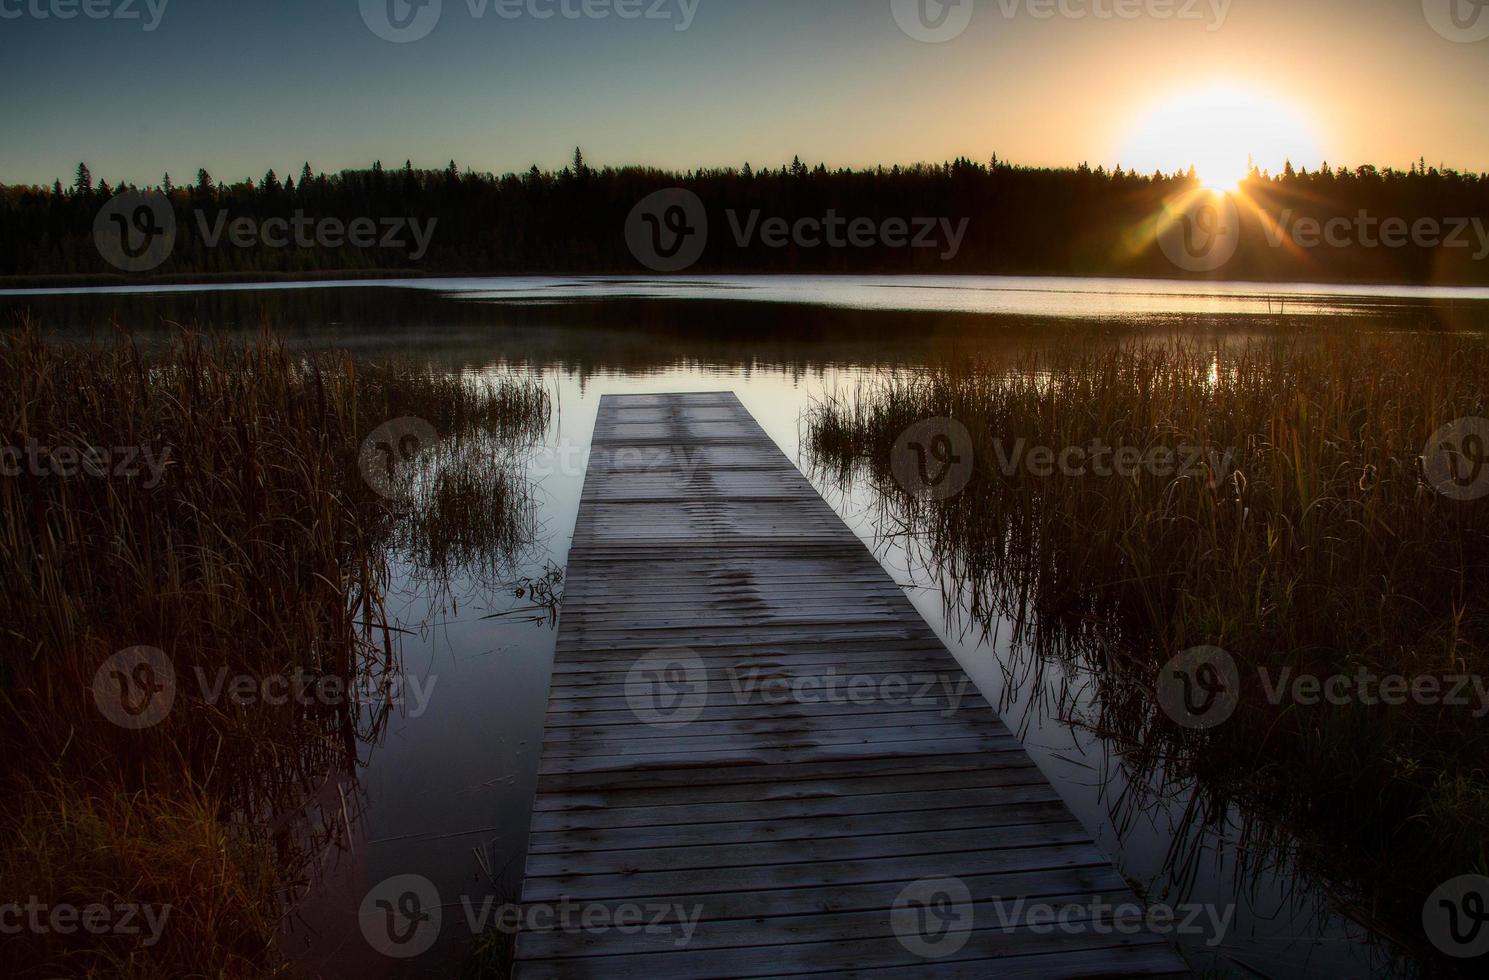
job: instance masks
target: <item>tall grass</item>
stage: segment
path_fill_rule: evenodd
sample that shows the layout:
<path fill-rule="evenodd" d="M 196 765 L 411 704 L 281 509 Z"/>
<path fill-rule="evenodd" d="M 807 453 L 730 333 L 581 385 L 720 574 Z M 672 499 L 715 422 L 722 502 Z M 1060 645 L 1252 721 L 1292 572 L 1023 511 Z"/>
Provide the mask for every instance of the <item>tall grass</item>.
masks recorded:
<path fill-rule="evenodd" d="M 1423 898 L 1446 878 L 1487 868 L 1484 840 L 1489 839 L 1489 723 L 1470 707 L 1271 704 L 1257 680 L 1257 668 L 1327 676 L 1359 672 L 1412 677 L 1489 673 L 1489 500 L 1459 502 L 1435 492 L 1422 477 L 1423 449 L 1439 426 L 1463 417 L 1489 417 L 1489 352 L 1480 338 L 1328 333 L 1313 339 L 1284 338 L 1208 347 L 1193 342 L 1125 343 L 948 363 L 919 378 L 888 378 L 817 404 L 807 420 L 807 447 L 820 469 L 843 480 L 867 479 L 878 489 L 889 516 L 926 546 L 951 586 L 948 602 L 966 602 L 983 625 L 1012 627 L 1014 647 L 1037 660 L 1059 659 L 1093 676 L 1098 692 L 1095 725 L 1119 741 L 1133 766 L 1166 777 L 1200 777 L 1196 810 L 1219 818 L 1233 805 L 1267 815 L 1339 879 L 1356 884 L 1372 912 L 1415 932 Z M 1240 663 L 1243 701 L 1234 719 L 1209 733 L 1181 730 L 1155 708 L 1157 670 L 1178 652 L 1199 645 L 1222 646 Z M 1211 447 L 1234 463 L 1176 475 L 1044 476 L 999 465 L 1017 439 L 1058 450 L 1099 440 L 1109 447 Z M 969 489 L 944 503 L 913 495 L 894 483 L 889 452 L 899 434 L 914 422 L 948 416 L 968 426 L 977 452 Z"/>
<path fill-rule="evenodd" d="M 36 897 L 45 904 L 129 901 L 171 905 L 171 920 L 159 943 L 147 950 L 117 937 L 23 933 L 0 942 L 0 973 L 45 976 L 246 976 L 279 974 L 286 966 L 272 939 L 285 910 L 304 886 L 315 849 L 346 833 L 345 802 L 327 808 L 325 790 L 354 770 L 358 740 L 375 737 L 388 713 L 388 680 L 398 669 L 397 641 L 382 610 L 390 551 L 415 543 L 430 562 L 488 555 L 516 548 L 529 515 L 524 486 L 498 450 L 540 435 L 550 420 L 547 396 L 535 383 L 508 379 L 481 386 L 410 364 L 368 364 L 340 354 L 296 355 L 268 337 L 251 343 L 210 342 L 190 332 L 147 354 L 122 335 L 107 347 L 63 347 L 28 326 L 0 338 L 0 446 L 145 451 L 166 464 L 156 474 L 127 472 L 119 453 L 93 471 L 62 475 L 49 463 L 0 478 L 0 629 L 0 731 L 6 768 L 0 775 L 0 820 L 11 832 L 0 845 L 0 903 Z M 164 650 L 177 676 L 175 705 L 160 724 L 137 732 L 114 726 L 93 702 L 93 675 L 111 654 L 136 645 Z M 359 469 L 359 449 L 377 427 L 406 415 L 423 418 L 443 437 L 435 456 L 464 455 L 456 477 L 429 470 L 411 506 L 377 494 Z M 196 678 L 225 676 L 333 678 L 356 694 L 274 704 L 205 697 Z"/>

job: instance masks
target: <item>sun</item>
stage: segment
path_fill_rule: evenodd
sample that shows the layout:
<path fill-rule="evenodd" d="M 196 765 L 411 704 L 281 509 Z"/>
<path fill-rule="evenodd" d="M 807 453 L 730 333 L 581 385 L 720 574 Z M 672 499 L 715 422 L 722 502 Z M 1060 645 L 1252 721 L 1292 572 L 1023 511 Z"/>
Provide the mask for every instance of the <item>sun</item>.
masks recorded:
<path fill-rule="evenodd" d="M 1175 94 L 1142 113 L 1130 129 L 1122 158 L 1123 164 L 1142 172 L 1187 170 L 1192 164 L 1205 187 L 1218 192 L 1234 192 L 1248 176 L 1250 165 L 1278 173 L 1289 160 L 1296 166 L 1316 167 L 1320 161 L 1315 129 L 1294 106 L 1262 91 L 1233 83 L 1215 83 Z"/>

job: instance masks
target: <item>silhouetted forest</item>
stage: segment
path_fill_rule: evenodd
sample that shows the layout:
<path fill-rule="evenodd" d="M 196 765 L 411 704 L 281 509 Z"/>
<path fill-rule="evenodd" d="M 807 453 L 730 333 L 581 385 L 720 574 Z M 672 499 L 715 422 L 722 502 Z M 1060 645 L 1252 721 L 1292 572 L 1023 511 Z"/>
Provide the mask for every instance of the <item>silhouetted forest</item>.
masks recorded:
<path fill-rule="evenodd" d="M 1051 169 L 969 161 L 845 171 L 794 162 L 776 169 L 732 168 L 673 173 L 644 168 L 592 168 L 577 151 L 573 163 L 556 172 L 494 175 L 451 166 L 443 170 L 382 167 L 324 175 L 305 165 L 298 176 L 221 183 L 202 170 L 191 184 L 175 184 L 168 175 L 155 189 L 167 194 L 175 212 L 178 236 L 168 261 L 136 278 L 302 276 L 400 271 L 425 275 L 547 273 L 648 274 L 626 246 L 625 223 L 636 204 L 654 191 L 678 187 L 696 192 L 706 207 L 711 233 L 692 273 L 750 272 L 1117 275 L 1187 277 L 1157 247 L 1153 224 L 1165 205 L 1197 187 L 1194 174 L 1142 174 L 1085 167 Z M 1242 234 L 1238 254 L 1207 278 L 1341 280 L 1449 283 L 1489 283 L 1489 246 L 1474 229 L 1489 226 L 1489 176 L 1429 168 L 1424 162 L 1406 171 L 1369 167 L 1252 173 L 1239 196 Z M 81 164 L 70 186 L 0 186 L 0 276 L 20 277 L 120 275 L 101 255 L 92 234 L 98 211 L 123 187 L 98 180 Z M 845 220 L 944 219 L 952 226 L 966 219 L 965 236 L 952 258 L 938 247 L 893 246 L 880 240 L 868 247 L 768 247 L 758 233 L 741 246 L 734 232 L 757 212 L 759 220 L 821 218 L 831 212 Z M 406 246 L 271 247 L 259 241 L 243 248 L 221 239 L 212 247 L 203 231 L 237 219 L 292 219 L 299 214 L 312 220 L 409 219 L 435 224 L 422 257 Z M 1454 218 L 1466 221 L 1455 248 L 1417 242 L 1398 247 L 1323 244 L 1310 250 L 1276 244 L 1266 227 L 1280 216 L 1354 219 L 1362 210 L 1377 220 L 1433 218 L 1451 230 Z"/>

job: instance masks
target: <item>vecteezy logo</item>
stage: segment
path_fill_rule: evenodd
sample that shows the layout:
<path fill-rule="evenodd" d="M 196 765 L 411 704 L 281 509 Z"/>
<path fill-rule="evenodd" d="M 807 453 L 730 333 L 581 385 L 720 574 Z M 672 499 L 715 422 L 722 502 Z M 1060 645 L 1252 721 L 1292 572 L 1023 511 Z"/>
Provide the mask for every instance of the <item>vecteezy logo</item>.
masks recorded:
<path fill-rule="evenodd" d="M 625 228 L 627 245 L 635 258 L 653 271 L 666 273 L 682 271 L 692 266 L 702 257 L 707 243 L 709 226 L 707 212 L 701 199 L 693 192 L 679 187 L 653 193 L 637 204 L 628 217 Z"/>
<path fill-rule="evenodd" d="M 1234 658 L 1226 651 L 1217 647 L 1201 646 L 1183 652 L 1166 664 L 1160 674 L 1157 686 L 1157 697 L 1160 705 L 1174 722 L 1188 728 L 1204 730 L 1216 727 L 1229 719 L 1239 705 L 1240 677 Z"/>
<path fill-rule="evenodd" d="M 1458 43 L 1476 43 L 1489 39 L 1489 0 L 1423 0 L 1423 7 L 1427 20 L 1436 32 L 1446 39 Z"/>
<path fill-rule="evenodd" d="M 628 672 L 624 687 L 627 704 L 638 720 L 654 728 L 669 730 L 683 727 L 697 720 L 706 706 L 709 686 L 706 667 L 698 654 L 688 649 L 654 651 L 638 659 Z"/>
<path fill-rule="evenodd" d="M 956 878 L 925 878 L 907 885 L 899 894 L 891 910 L 891 924 L 901 945 L 913 954 L 926 959 L 941 959 L 959 952 L 968 942 L 973 926 L 974 911 L 970 891 L 964 882 Z"/>
<path fill-rule="evenodd" d="M 389 957 L 404 959 L 418 956 L 428 951 L 436 943 L 442 924 L 441 900 L 435 885 L 425 877 L 415 874 L 406 874 L 389 878 L 375 885 L 363 899 L 359 912 L 359 923 L 364 937 L 372 948 Z"/>
<path fill-rule="evenodd" d="M 890 0 L 891 10 L 897 24 L 904 33 L 915 40 L 927 43 L 941 43 L 955 39 L 965 32 L 970 24 L 974 13 L 975 0 Z"/>
<path fill-rule="evenodd" d="M 1230 196 L 1219 192 L 1199 191 L 1187 194 L 1182 199 L 1165 202 L 1163 214 L 1159 218 L 1157 236 L 1160 249 L 1175 266 L 1190 272 L 1208 272 L 1221 268 L 1233 258 L 1239 246 L 1241 230 L 1238 208 Z"/>
<path fill-rule="evenodd" d="M 96 247 L 105 261 L 124 272 L 145 272 L 157 268 L 169 258 L 174 248 L 177 231 L 175 215 L 170 201 L 161 193 L 130 190 L 118 194 L 103 206 L 95 217 L 94 236 Z"/>
<path fill-rule="evenodd" d="M 140 730 L 155 726 L 165 719 L 172 707 L 176 692 L 175 672 L 169 657 L 159 648 L 139 646 L 122 650 L 107 659 L 96 671 L 92 686 L 94 700 L 101 713 L 116 725 L 129 730 Z"/>
<path fill-rule="evenodd" d="M 1465 501 L 1477 500 L 1489 495 L 1489 419 L 1470 417 L 1457 420 L 1441 428 L 1430 439 L 1422 456 L 1424 477 L 1436 491 L 1454 500 Z"/>
<path fill-rule="evenodd" d="M 382 39 L 395 43 L 407 43 L 423 39 L 433 31 L 441 18 L 443 0 L 360 0 L 362 18 L 370 30 Z"/>
<path fill-rule="evenodd" d="M 917 423 L 904 431 L 897 440 L 891 452 L 891 470 L 896 480 L 904 490 L 914 496 L 946 501 L 963 491 L 971 479 L 975 455 L 971 434 L 964 425 L 952 418 L 934 418 Z"/>
<path fill-rule="evenodd" d="M 372 432 L 362 444 L 359 454 L 359 467 L 367 483 L 379 494 L 391 500 L 405 500 L 411 492 L 415 461 L 419 453 L 436 445 L 439 440 L 438 433 L 429 422 L 412 417 L 397 419 L 384 424 Z"/>
<path fill-rule="evenodd" d="M 1441 886 L 1430 896 L 1424 906 L 1422 922 L 1427 937 L 1441 952 L 1456 958 L 1474 958 L 1489 954 L 1489 878 L 1476 875 L 1464 875 Z"/>

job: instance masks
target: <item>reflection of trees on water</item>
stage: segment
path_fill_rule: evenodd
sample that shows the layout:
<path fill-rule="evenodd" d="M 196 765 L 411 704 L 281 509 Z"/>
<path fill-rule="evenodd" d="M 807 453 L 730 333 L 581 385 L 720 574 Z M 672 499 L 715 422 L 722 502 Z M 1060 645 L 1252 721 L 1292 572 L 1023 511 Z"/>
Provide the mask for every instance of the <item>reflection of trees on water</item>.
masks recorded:
<path fill-rule="evenodd" d="M 1073 321 L 1050 318 L 702 300 L 617 299 L 552 303 L 502 303 L 467 299 L 418 288 L 343 287 L 339 288 L 0 298 L 0 317 L 31 309 L 52 329 L 106 337 L 115 322 L 146 332 L 173 324 L 211 324 L 213 329 L 255 333 L 265 327 L 297 347 L 408 354 L 431 358 L 449 369 L 479 369 L 498 364 L 533 370 L 558 370 L 584 381 L 612 374 L 642 375 L 678 368 L 772 369 L 799 377 L 836 366 L 877 367 L 919 366 L 936 359 L 1005 345 L 1078 344 L 1171 331 L 1193 336 L 1223 338 L 1296 331 L 1333 318 L 1188 316 L 1112 322 Z M 1413 327 L 1463 321 L 1459 312 L 1398 302 L 1371 313 L 1374 324 Z"/>

